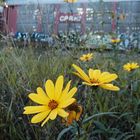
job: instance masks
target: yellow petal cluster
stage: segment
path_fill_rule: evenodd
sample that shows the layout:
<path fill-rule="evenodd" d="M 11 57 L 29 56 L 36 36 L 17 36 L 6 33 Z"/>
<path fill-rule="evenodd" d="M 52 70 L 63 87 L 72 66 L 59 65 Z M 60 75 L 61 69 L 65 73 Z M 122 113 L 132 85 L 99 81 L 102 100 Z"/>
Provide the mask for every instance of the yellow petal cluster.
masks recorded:
<path fill-rule="evenodd" d="M 109 82 L 115 81 L 113 80 L 117 79 L 118 76 L 116 74 L 112 74 L 108 72 L 101 72 L 101 71 L 97 69 L 93 70 L 94 69 L 89 69 L 88 74 L 88 75 L 78 66 L 74 64 L 72 65 L 76 71 L 75 73 L 74 71 L 74 74 L 81 78 L 84 82 L 81 82 L 84 84 L 90 86 L 98 86 L 105 89 L 114 91 L 118 91 L 120 90 L 119 87 L 115 86 Z"/>
<path fill-rule="evenodd" d="M 77 0 L 64 0 L 64 2 L 73 3 L 77 2 Z"/>
<path fill-rule="evenodd" d="M 122 13 L 121 15 L 120 13 L 119 19 L 121 20 L 125 20 L 126 17 L 124 13 Z"/>
<path fill-rule="evenodd" d="M 83 54 L 80 58 L 80 60 L 84 62 L 89 61 L 93 58 L 93 53 L 89 53 L 87 54 Z"/>
<path fill-rule="evenodd" d="M 120 43 L 122 41 L 119 39 L 111 39 L 111 43 L 115 44 L 116 43 Z"/>
<path fill-rule="evenodd" d="M 131 71 L 136 69 L 139 68 L 139 64 L 134 62 L 130 63 L 128 63 L 123 66 L 123 69 L 130 72 Z"/>
<path fill-rule="evenodd" d="M 72 124 L 74 120 L 75 121 L 79 121 L 81 115 L 83 111 L 83 109 L 81 105 L 80 105 L 76 102 L 74 102 L 74 103 L 67 107 L 67 109 L 69 113 L 68 118 L 67 116 L 64 120 L 64 122 L 67 126 Z"/>
<path fill-rule="evenodd" d="M 29 98 L 34 102 L 40 105 L 36 106 L 28 106 L 24 107 L 25 112 L 24 110 L 23 114 L 36 114 L 32 117 L 31 122 L 32 123 L 37 123 L 42 122 L 41 126 L 43 126 L 49 119 L 53 120 L 56 119 L 57 115 L 58 115 L 64 118 L 68 116 L 69 114 L 69 113 L 65 111 L 65 108 L 74 102 L 75 102 L 75 98 L 72 98 L 76 92 L 77 90 L 77 88 L 75 87 L 71 89 L 70 90 L 71 81 L 69 81 L 64 89 L 63 90 L 64 78 L 62 75 L 58 77 L 55 83 L 55 86 L 54 83 L 53 84 L 52 80 L 47 80 L 45 84 L 45 88 L 46 92 L 40 87 L 37 88 L 37 93 L 31 93 L 29 94 Z"/>

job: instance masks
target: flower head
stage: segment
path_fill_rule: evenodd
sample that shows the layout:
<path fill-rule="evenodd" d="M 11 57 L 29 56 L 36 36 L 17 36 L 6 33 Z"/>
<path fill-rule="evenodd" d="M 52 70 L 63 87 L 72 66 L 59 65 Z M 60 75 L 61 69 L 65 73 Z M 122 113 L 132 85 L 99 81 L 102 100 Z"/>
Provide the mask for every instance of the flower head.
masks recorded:
<path fill-rule="evenodd" d="M 80 58 L 80 60 L 85 62 L 91 60 L 93 57 L 93 53 L 89 53 L 87 54 L 83 54 Z"/>
<path fill-rule="evenodd" d="M 118 76 L 116 74 L 112 74 L 108 72 L 101 72 L 101 71 L 97 69 L 93 70 L 94 69 L 89 69 L 89 75 L 86 74 L 81 68 L 74 64 L 72 65 L 77 72 L 74 72 L 74 74 L 81 78 L 81 79 L 85 81 L 83 82 L 82 83 L 89 86 L 96 86 L 96 87 L 98 86 L 105 89 L 114 91 L 118 91 L 119 89 L 119 87 L 115 86 L 109 82 L 116 80 L 114 79 L 117 79 Z"/>
<path fill-rule="evenodd" d="M 134 62 L 130 63 L 128 63 L 123 66 L 123 69 L 130 72 L 131 71 L 136 69 L 139 68 L 139 64 Z"/>
<path fill-rule="evenodd" d="M 80 105 L 76 102 L 74 102 L 74 103 L 67 107 L 67 109 L 69 113 L 68 118 L 67 116 L 64 120 L 63 118 L 65 124 L 67 125 L 67 126 L 72 124 L 74 120 L 75 121 L 79 121 L 81 115 L 83 111 L 83 109 L 81 105 Z"/>
<path fill-rule="evenodd" d="M 64 2 L 73 3 L 77 2 L 77 0 L 64 0 Z"/>
<path fill-rule="evenodd" d="M 120 13 L 119 19 L 121 20 L 125 20 L 126 16 L 123 12 L 121 15 Z"/>
<path fill-rule="evenodd" d="M 111 43 L 115 44 L 116 43 L 120 43 L 122 41 L 119 39 L 111 39 Z"/>
<path fill-rule="evenodd" d="M 70 114 L 64 110 L 65 108 L 74 102 L 75 102 L 75 98 L 72 98 L 75 93 L 76 93 L 77 89 L 76 87 L 75 87 L 70 90 L 71 81 L 69 81 L 64 89 L 63 88 L 64 79 L 63 76 L 59 76 L 56 81 L 55 86 L 54 84 L 51 80 L 47 80 L 45 84 L 45 86 L 46 94 L 43 89 L 39 87 L 37 89 L 37 93 L 31 93 L 29 94 L 29 98 L 34 102 L 40 105 L 36 106 L 28 106 L 24 107 L 25 112 L 24 110 L 23 114 L 35 114 L 31 120 L 31 123 L 37 123 L 42 122 L 41 126 L 43 126 L 49 119 L 54 120 L 57 116 L 58 115 L 64 118 L 68 116 Z"/>

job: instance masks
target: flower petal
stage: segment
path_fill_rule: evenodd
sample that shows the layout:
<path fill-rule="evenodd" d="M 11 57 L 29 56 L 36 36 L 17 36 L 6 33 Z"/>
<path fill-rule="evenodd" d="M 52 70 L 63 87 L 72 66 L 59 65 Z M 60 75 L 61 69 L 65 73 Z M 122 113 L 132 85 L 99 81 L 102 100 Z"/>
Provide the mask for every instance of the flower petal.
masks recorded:
<path fill-rule="evenodd" d="M 46 106 L 28 106 L 24 107 L 25 112 L 24 110 L 23 114 L 32 114 L 42 112 L 49 110 L 50 109 Z"/>
<path fill-rule="evenodd" d="M 108 90 L 115 91 L 119 91 L 121 89 L 119 87 L 115 86 L 112 84 L 103 84 L 99 86 L 101 87 Z"/>
<path fill-rule="evenodd" d="M 58 104 L 58 108 L 64 108 L 70 105 L 71 104 L 77 100 L 74 98 L 69 98 L 71 99 L 61 101 L 59 105 Z"/>
<path fill-rule="evenodd" d="M 38 87 L 37 89 L 37 93 L 39 96 L 43 96 L 41 97 L 47 99 L 45 100 L 49 100 L 49 99 L 47 95 L 41 87 Z"/>
<path fill-rule="evenodd" d="M 45 84 L 45 88 L 48 96 L 51 100 L 52 99 L 54 98 L 55 89 L 54 91 L 54 85 L 52 81 L 51 80 L 47 80 Z"/>
<path fill-rule="evenodd" d="M 90 86 L 97 86 L 101 83 L 94 83 L 82 82 L 82 84 Z"/>
<path fill-rule="evenodd" d="M 39 95 L 34 93 L 30 93 L 28 96 L 30 99 L 36 103 L 41 104 L 47 105 L 49 101 L 49 99 L 47 98 L 43 98 L 43 97 Z"/>
<path fill-rule="evenodd" d="M 59 100 L 60 103 L 61 101 L 61 99 L 62 101 L 68 92 L 70 88 L 71 83 L 71 79 L 67 84 L 65 88 L 62 92 L 61 96 Z"/>
<path fill-rule="evenodd" d="M 39 113 L 36 115 L 32 117 L 31 122 L 32 123 L 38 123 L 45 119 L 48 115 L 50 111 L 50 110 L 47 111 Z"/>
<path fill-rule="evenodd" d="M 89 75 L 90 79 L 94 79 L 95 80 L 99 79 L 100 75 L 101 75 L 101 71 L 97 69 L 96 70 L 90 69 L 89 70 Z"/>
<path fill-rule="evenodd" d="M 55 84 L 55 100 L 58 100 L 62 92 L 64 80 L 64 77 L 62 75 L 58 77 Z"/>
<path fill-rule="evenodd" d="M 82 106 L 78 106 L 79 110 L 79 112 L 77 112 L 76 116 L 75 120 L 76 119 L 77 122 L 79 120 L 83 110 Z"/>
<path fill-rule="evenodd" d="M 68 116 L 70 114 L 67 112 L 63 109 L 58 109 L 58 115 L 64 118 Z"/>
<path fill-rule="evenodd" d="M 46 122 L 50 119 L 49 116 L 43 121 L 43 123 L 41 125 L 42 128 Z"/>
<path fill-rule="evenodd" d="M 75 87 L 71 89 L 66 95 L 66 99 L 72 98 L 77 91 L 77 88 Z M 65 100 L 65 99 L 64 98 L 64 100 Z"/>
<path fill-rule="evenodd" d="M 70 88 L 71 83 L 71 79 L 67 84 L 65 88 L 62 93 L 62 94 L 66 95 L 64 94 L 67 94 Z"/>
<path fill-rule="evenodd" d="M 89 82 L 85 80 L 79 73 L 75 72 L 72 73 L 74 74 L 83 80 L 87 82 Z"/>
<path fill-rule="evenodd" d="M 52 110 L 49 116 L 50 119 L 53 120 L 55 119 L 58 113 L 58 109 L 57 108 L 53 110 Z"/>
<path fill-rule="evenodd" d="M 80 74 L 80 79 L 82 76 L 82 79 L 88 82 L 90 81 L 89 77 L 88 76 L 81 68 L 74 64 L 72 65 L 76 71 Z"/>
<path fill-rule="evenodd" d="M 76 93 L 77 89 L 76 87 L 72 88 L 68 93 L 62 95 L 64 96 L 60 96 L 62 97 L 59 99 L 59 102 L 62 102 L 67 100 L 73 97 L 74 94 Z"/>
<path fill-rule="evenodd" d="M 117 79 L 118 76 L 115 74 L 109 74 L 111 73 L 103 74 L 105 73 L 101 74 L 99 81 L 102 83 L 108 83 L 116 79 Z"/>
<path fill-rule="evenodd" d="M 109 72 L 102 72 L 101 75 L 101 77 L 103 77 L 110 74 Z"/>
<path fill-rule="evenodd" d="M 66 120 L 66 125 L 71 125 L 76 118 L 76 112 L 74 111 L 69 111 L 69 115 Z"/>

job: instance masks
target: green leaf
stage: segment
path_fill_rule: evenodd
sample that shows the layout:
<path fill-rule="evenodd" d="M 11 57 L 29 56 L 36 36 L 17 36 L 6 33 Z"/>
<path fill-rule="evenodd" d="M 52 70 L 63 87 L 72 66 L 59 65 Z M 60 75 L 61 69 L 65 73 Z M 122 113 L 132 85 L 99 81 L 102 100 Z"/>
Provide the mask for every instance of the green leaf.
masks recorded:
<path fill-rule="evenodd" d="M 83 124 L 88 122 L 92 120 L 94 118 L 106 115 L 113 116 L 115 114 L 117 114 L 117 112 L 105 112 L 101 113 L 95 114 L 89 117 L 84 120 L 83 119 Z"/>
<path fill-rule="evenodd" d="M 130 140 L 130 138 L 134 138 L 134 135 L 133 134 L 131 135 L 126 136 L 123 140 Z"/>
<path fill-rule="evenodd" d="M 100 129 L 105 131 L 106 129 L 103 123 L 102 123 L 98 121 L 94 121 L 95 126 Z"/>
<path fill-rule="evenodd" d="M 122 133 L 122 134 L 118 136 L 116 140 L 129 140 L 127 139 L 131 138 L 135 136 L 131 133 L 127 132 L 126 133 Z"/>
<path fill-rule="evenodd" d="M 114 138 L 109 138 L 109 140 L 117 140 Z"/>
<path fill-rule="evenodd" d="M 124 117 L 133 115 L 132 112 L 127 112 L 123 113 L 122 115 L 120 115 L 119 119 L 123 118 Z"/>
<path fill-rule="evenodd" d="M 69 127 L 62 130 L 59 134 L 57 138 L 57 140 L 61 140 L 62 136 L 73 128 L 74 127 L 70 126 Z"/>
<path fill-rule="evenodd" d="M 140 123 L 138 123 L 137 122 L 135 131 L 137 135 L 140 135 Z"/>

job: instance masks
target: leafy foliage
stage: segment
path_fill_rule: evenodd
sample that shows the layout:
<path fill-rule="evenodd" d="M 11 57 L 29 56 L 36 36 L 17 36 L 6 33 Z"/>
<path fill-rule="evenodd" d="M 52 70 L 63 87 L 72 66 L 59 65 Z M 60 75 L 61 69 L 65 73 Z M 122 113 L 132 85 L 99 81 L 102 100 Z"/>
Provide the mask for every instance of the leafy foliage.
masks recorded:
<path fill-rule="evenodd" d="M 94 60 L 85 63 L 76 58 L 80 57 L 83 52 L 82 50 L 72 50 L 68 53 L 60 48 L 59 49 L 53 48 L 34 48 L 30 47 L 26 48 L 11 48 L 7 47 L 0 50 L 0 65 L 1 69 L 0 74 L 0 86 L 1 84 L 0 93 L 1 93 L 0 98 L 0 127 L 2 131 L 0 133 L 0 139 L 11 139 L 26 140 L 33 139 L 37 140 L 46 139 L 55 139 L 62 140 L 64 139 L 73 140 L 77 139 L 82 140 L 86 139 L 101 140 L 138 140 L 140 133 L 139 129 L 140 117 L 140 92 L 139 94 L 140 88 L 140 71 L 138 70 L 131 74 L 127 72 L 124 72 L 122 66 L 130 60 L 140 62 L 139 54 L 131 51 L 124 54 L 116 52 L 100 52 L 89 51 L 94 54 Z M 66 127 L 58 117 L 57 122 L 49 122 L 42 128 L 37 125 L 30 124 L 30 118 L 22 114 L 24 105 L 31 104 L 27 97 L 28 93 L 35 92 L 36 87 L 44 85 L 45 81 L 49 78 L 55 80 L 62 73 L 68 80 L 72 79 L 72 84 L 78 86 L 77 101 L 82 104 L 84 109 L 84 113 L 78 123 L 74 122 L 72 126 Z M 71 64 L 76 63 L 86 70 L 88 68 L 99 68 L 102 70 L 118 74 L 119 78 L 116 83 L 121 88 L 120 92 L 107 91 L 102 89 L 93 89 L 82 85 L 80 80 L 72 74 L 73 70 Z"/>

